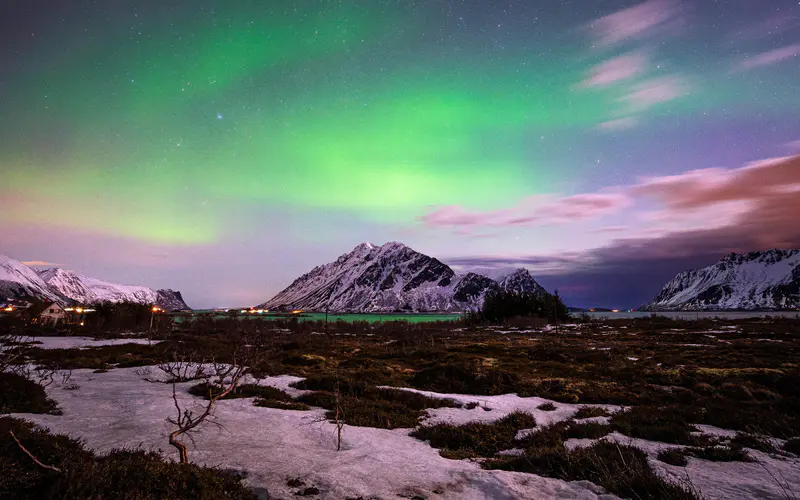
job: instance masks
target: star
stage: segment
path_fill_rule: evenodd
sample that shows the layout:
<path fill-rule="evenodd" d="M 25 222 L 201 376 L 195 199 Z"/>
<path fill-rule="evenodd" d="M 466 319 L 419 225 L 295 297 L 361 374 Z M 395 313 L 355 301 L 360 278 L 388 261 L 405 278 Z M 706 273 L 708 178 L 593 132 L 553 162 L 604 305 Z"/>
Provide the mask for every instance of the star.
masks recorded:
<path fill-rule="evenodd" d="M 219 113 L 217 115 L 217 119 L 219 120 L 223 119 L 223 115 Z"/>

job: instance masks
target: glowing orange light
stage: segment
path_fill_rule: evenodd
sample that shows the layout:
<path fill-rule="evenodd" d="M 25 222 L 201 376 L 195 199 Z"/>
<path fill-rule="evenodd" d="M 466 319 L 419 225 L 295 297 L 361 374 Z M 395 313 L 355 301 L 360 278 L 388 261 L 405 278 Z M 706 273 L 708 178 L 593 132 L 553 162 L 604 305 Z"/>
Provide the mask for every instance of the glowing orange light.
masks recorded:
<path fill-rule="evenodd" d="M 7 312 L 11 312 L 13 311 L 13 307 L 11 306 L 9 306 L 4 309 Z"/>
<path fill-rule="evenodd" d="M 76 312 L 81 313 L 83 312 L 83 309 L 79 307 L 75 309 Z"/>
<path fill-rule="evenodd" d="M 154 306 L 152 309 L 153 312 L 157 312 L 161 309 L 158 307 Z"/>

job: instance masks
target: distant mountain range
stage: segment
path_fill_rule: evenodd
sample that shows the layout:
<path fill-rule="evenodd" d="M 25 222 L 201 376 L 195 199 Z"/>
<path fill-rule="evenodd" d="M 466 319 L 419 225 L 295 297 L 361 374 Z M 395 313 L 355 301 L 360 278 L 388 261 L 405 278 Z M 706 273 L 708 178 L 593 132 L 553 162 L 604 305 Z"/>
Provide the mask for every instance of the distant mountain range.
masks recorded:
<path fill-rule="evenodd" d="M 644 311 L 701 311 L 734 310 L 775 310 L 800 308 L 800 250 L 776 250 L 756 251 L 745 254 L 731 253 L 712 266 L 701 269 L 682 272 L 665 285 L 659 294 L 653 301 L 640 309 Z"/>
<path fill-rule="evenodd" d="M 476 273 L 458 274 L 441 261 L 418 252 L 398 242 L 391 242 L 380 246 L 362 243 L 333 262 L 317 267 L 295 280 L 290 286 L 259 306 L 265 309 L 298 309 L 337 312 L 443 312 L 468 310 L 481 306 L 486 292 L 499 288 L 537 294 L 547 294 L 526 269 L 519 269 L 497 281 Z"/>
<path fill-rule="evenodd" d="M 154 290 L 143 286 L 120 285 L 103 281 L 59 268 L 53 268 L 41 270 L 34 269 L 14 259 L 0 255 L 0 299 L 28 299 L 49 300 L 63 305 L 74 304 L 88 305 L 109 302 L 115 303 L 126 302 L 145 304 L 153 304 L 168 310 L 189 309 L 179 292 L 167 289 Z"/>

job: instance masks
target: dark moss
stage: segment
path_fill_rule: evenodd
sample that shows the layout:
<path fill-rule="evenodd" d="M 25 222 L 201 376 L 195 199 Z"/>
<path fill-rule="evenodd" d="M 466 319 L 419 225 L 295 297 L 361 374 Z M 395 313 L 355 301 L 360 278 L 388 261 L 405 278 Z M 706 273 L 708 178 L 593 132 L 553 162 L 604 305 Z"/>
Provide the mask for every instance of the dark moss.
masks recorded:
<path fill-rule="evenodd" d="M 687 454 L 682 449 L 678 448 L 674 448 L 672 449 L 666 449 L 659 452 L 657 456 L 658 460 L 670 465 L 683 467 L 688 465 L 688 460 L 686 457 Z"/>
<path fill-rule="evenodd" d="M 55 402 L 47 397 L 45 390 L 38 384 L 21 375 L 8 372 L 0 372 L 0 413 L 43 413 L 58 414 L 59 411 Z"/>
<path fill-rule="evenodd" d="M 516 436 L 520 430 L 532 428 L 537 424 L 531 414 L 517 412 L 491 423 L 472 423 L 460 426 L 456 426 L 448 424 L 440 424 L 433 426 L 424 426 L 412 432 L 411 436 L 424 440 L 429 441 L 431 446 L 443 450 L 442 456 L 475 456 L 490 457 L 501 451 L 517 447 Z"/>
<path fill-rule="evenodd" d="M 234 472 L 188 464 L 179 464 L 165 459 L 155 452 L 115 450 L 105 456 L 95 456 L 84 448 L 81 442 L 62 435 L 54 435 L 25 421 L 0 416 L 0 435 L 7 436 L 11 430 L 22 444 L 43 463 L 59 468 L 62 472 L 45 469 L 35 464 L 12 439 L 0 439 L 0 497 L 24 500 L 89 499 L 135 498 L 144 500 L 170 498 L 223 499 L 251 500 L 256 497 L 242 482 L 243 476 Z"/>
<path fill-rule="evenodd" d="M 485 467 L 532 473 L 568 481 L 586 480 L 602 486 L 608 491 L 624 498 L 696 500 L 697 496 L 692 492 L 680 486 L 665 481 L 653 471 L 644 452 L 635 448 L 605 441 L 600 441 L 589 447 L 579 448 L 569 452 L 561 445 L 528 449 L 523 456 L 485 461 Z"/>
<path fill-rule="evenodd" d="M 581 406 L 572 418 L 578 419 L 582 419 L 596 417 L 606 417 L 611 415 L 606 409 L 602 407 L 592 406 Z"/>
<path fill-rule="evenodd" d="M 705 442 L 703 437 L 691 434 L 696 430 L 690 421 L 693 417 L 692 413 L 684 408 L 676 407 L 638 406 L 619 412 L 612 416 L 611 423 L 613 429 L 627 436 L 661 442 L 689 445 L 703 444 Z"/>
<path fill-rule="evenodd" d="M 777 451 L 772 442 L 766 437 L 758 435 L 743 433 L 737 433 L 730 441 L 731 446 L 739 448 L 748 448 L 764 452 L 765 453 L 773 453 Z"/>
<path fill-rule="evenodd" d="M 222 399 L 229 399 L 258 397 L 263 399 L 281 401 L 292 401 L 293 399 L 290 395 L 279 389 L 269 386 L 265 386 L 254 384 L 244 384 L 236 388 Z M 208 400 L 210 395 L 218 395 L 222 390 L 217 386 L 207 384 L 204 382 L 190 387 L 188 391 L 191 394 Z"/>
<path fill-rule="evenodd" d="M 790 439 L 785 442 L 782 448 L 783 450 L 796 455 L 800 455 L 800 438 L 796 437 Z"/>
<path fill-rule="evenodd" d="M 446 399 L 430 398 L 415 392 L 393 389 L 357 386 L 356 397 L 346 392 L 340 392 L 338 406 L 340 410 L 338 417 L 349 425 L 382 428 L 410 428 L 416 426 L 425 409 L 444 407 L 460 407 L 457 402 Z M 335 418 L 337 406 L 337 398 L 333 392 L 317 391 L 296 398 L 298 402 L 327 409 L 326 417 L 330 419 Z"/>

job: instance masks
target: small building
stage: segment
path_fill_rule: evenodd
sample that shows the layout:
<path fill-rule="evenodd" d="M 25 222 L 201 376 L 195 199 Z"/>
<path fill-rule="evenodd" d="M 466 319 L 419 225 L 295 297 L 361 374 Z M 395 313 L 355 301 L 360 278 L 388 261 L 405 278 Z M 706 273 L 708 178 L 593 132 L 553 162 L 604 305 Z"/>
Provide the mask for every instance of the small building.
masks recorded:
<path fill-rule="evenodd" d="M 70 313 L 66 311 L 61 305 L 48 301 L 32 306 L 26 310 L 26 315 L 32 323 L 43 325 L 55 325 L 70 321 L 71 317 Z"/>

